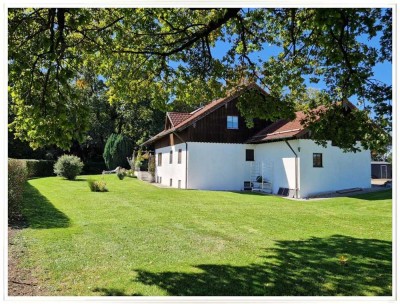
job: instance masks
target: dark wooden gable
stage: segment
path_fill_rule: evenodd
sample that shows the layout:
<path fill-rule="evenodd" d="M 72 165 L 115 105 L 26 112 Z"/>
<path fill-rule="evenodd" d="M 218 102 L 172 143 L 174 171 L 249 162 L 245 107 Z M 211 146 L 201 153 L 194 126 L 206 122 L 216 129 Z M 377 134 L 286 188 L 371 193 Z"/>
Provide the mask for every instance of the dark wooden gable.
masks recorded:
<path fill-rule="evenodd" d="M 190 126 L 183 130 L 166 136 L 162 138 L 155 143 L 156 148 L 164 147 L 184 142 L 202 142 L 225 143 L 243 143 L 256 133 L 267 126 L 268 122 L 257 119 L 254 120 L 254 128 L 249 128 L 247 127 L 244 119 L 237 108 L 237 98 L 236 98 L 221 106 L 207 115 L 192 123 Z M 227 129 L 227 116 L 238 116 L 238 129 Z"/>
<path fill-rule="evenodd" d="M 234 99 L 214 111 L 196 122 L 182 132 L 184 134 L 188 141 L 199 142 L 237 143 L 244 143 L 247 139 L 266 126 L 266 123 L 256 119 L 254 128 L 248 128 L 246 125 L 245 120 L 241 115 L 236 105 L 238 99 Z M 227 129 L 227 116 L 238 116 L 238 129 Z"/>

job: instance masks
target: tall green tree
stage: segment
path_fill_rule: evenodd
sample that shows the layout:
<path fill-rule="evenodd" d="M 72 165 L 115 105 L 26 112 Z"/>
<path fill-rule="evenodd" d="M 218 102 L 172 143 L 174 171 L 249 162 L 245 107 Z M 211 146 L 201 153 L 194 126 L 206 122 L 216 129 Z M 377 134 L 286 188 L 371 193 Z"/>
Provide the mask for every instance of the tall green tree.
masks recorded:
<path fill-rule="evenodd" d="M 114 169 L 119 166 L 123 167 L 128 168 L 129 166 L 127 159 L 127 157 L 131 156 L 133 152 L 133 144 L 131 140 L 121 134 L 117 134 L 113 133 L 108 138 L 105 146 L 103 155 L 105 163 L 108 169 Z"/>
<path fill-rule="evenodd" d="M 359 139 L 365 147 L 385 146 L 389 138 L 386 133 L 391 127 L 391 87 L 373 78 L 373 67 L 380 62 L 391 61 L 392 13 L 390 9 L 372 8 L 321 8 L 248 9 L 234 8 L 208 9 L 160 8 L 115 9 L 31 8 L 32 9 L 9 9 L 9 89 L 14 101 L 12 108 L 16 118 L 10 126 L 17 137 L 29 141 L 33 148 L 52 143 L 64 148 L 74 139 L 83 140 L 89 127 L 88 104 L 79 85 L 83 68 L 91 66 L 106 79 L 108 101 L 112 104 L 138 104 L 147 99 L 155 109 L 167 111 L 171 102 L 197 104 L 222 95 L 241 84 L 244 79 L 258 82 L 269 92 L 270 98 L 255 101 L 248 106 L 239 106 L 244 116 L 271 119 L 278 117 L 293 117 L 294 103 L 306 90 L 305 77 L 316 83 L 324 82 L 331 107 L 357 94 L 360 104 L 369 101 L 376 115 L 374 124 L 380 127 L 374 132 L 370 132 L 369 108 L 351 116 L 353 127 L 345 131 L 354 134 L 342 144 L 344 137 L 323 138 L 330 126 L 327 119 L 313 120 L 312 114 L 303 124 L 315 124 L 314 130 L 322 145 L 329 138 L 346 150 L 355 151 Z M 212 50 L 219 42 L 228 45 L 225 55 L 216 57 Z M 335 121 L 349 122 L 349 117 L 345 111 L 333 111 Z M 282 51 L 276 56 L 268 56 L 268 45 L 278 46 Z M 365 39 L 380 39 L 380 47 L 373 47 Z M 265 103 L 274 105 L 267 107 Z"/>

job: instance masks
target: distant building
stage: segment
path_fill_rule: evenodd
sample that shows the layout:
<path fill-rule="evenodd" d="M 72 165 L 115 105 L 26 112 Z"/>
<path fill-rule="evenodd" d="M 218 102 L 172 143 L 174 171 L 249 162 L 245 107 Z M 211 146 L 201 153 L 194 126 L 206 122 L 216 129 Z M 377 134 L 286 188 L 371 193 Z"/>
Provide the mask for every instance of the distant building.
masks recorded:
<path fill-rule="evenodd" d="M 392 179 L 392 164 L 388 163 L 390 162 L 380 161 L 372 161 L 371 164 L 371 176 L 372 178 L 381 179 Z"/>

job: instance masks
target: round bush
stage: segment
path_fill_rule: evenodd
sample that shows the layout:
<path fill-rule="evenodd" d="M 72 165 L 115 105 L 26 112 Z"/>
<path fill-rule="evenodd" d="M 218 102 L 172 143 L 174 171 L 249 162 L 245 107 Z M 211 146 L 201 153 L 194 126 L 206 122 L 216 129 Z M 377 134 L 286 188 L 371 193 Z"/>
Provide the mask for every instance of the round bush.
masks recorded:
<path fill-rule="evenodd" d="M 69 180 L 73 180 L 77 177 L 76 176 L 80 174 L 84 165 L 82 161 L 81 161 L 79 157 L 72 155 L 62 155 L 61 158 L 60 156 L 54 166 L 54 173 L 65 178 Z"/>

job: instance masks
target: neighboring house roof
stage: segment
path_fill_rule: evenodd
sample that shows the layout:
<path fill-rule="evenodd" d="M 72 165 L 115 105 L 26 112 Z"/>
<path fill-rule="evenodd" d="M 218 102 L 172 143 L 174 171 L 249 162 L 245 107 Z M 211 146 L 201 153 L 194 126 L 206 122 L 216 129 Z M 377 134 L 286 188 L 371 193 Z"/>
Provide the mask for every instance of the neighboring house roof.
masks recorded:
<path fill-rule="evenodd" d="M 187 118 L 176 124 L 172 121 L 172 117 L 170 115 L 171 122 L 174 126 L 170 129 L 164 130 L 148 140 L 142 144 L 147 145 L 167 135 L 176 131 L 181 131 L 188 127 L 192 125 L 197 121 L 218 109 L 239 96 L 246 90 L 251 89 L 258 89 L 264 96 L 269 94 L 265 91 L 255 83 L 252 83 L 240 89 L 233 92 L 227 96 L 213 101 L 206 105 L 190 113 L 179 113 L 184 114 Z M 183 119 L 184 115 L 178 118 Z M 173 113 L 178 114 L 175 112 L 168 112 Z M 174 119 L 179 116 L 176 115 Z M 179 120 L 176 118 L 176 122 Z"/>
<path fill-rule="evenodd" d="M 173 112 L 167 112 L 167 115 L 169 118 L 173 127 L 177 126 L 177 125 L 191 117 L 192 114 L 191 113 Z"/>
<path fill-rule="evenodd" d="M 301 124 L 301 120 L 305 118 L 305 113 L 300 111 L 295 113 L 297 117 L 293 120 L 282 119 L 275 122 L 260 131 L 250 138 L 246 143 L 257 143 L 270 141 L 279 139 L 283 139 L 292 138 L 304 134 L 305 130 Z"/>

